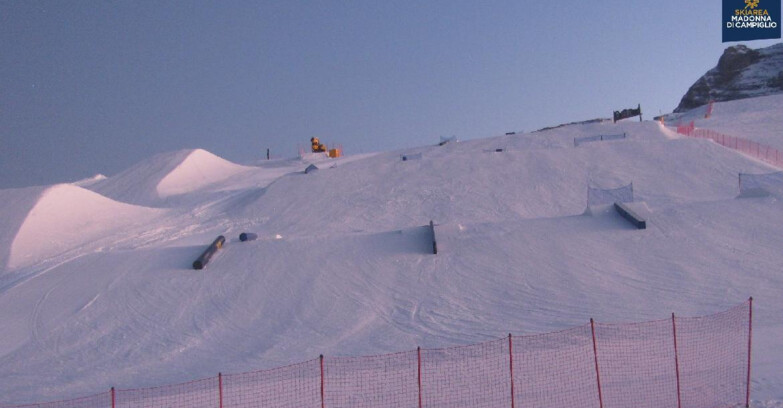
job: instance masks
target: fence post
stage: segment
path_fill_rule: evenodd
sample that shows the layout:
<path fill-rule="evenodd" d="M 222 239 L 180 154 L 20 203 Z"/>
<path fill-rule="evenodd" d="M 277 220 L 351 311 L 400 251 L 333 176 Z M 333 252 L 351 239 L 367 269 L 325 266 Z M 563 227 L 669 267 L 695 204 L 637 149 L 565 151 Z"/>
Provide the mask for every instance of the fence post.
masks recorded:
<path fill-rule="evenodd" d="M 417 355 L 418 377 L 418 408 L 422 408 L 422 387 L 421 364 L 421 348 L 417 346 Z"/>
<path fill-rule="evenodd" d="M 594 355 L 595 366 L 597 382 L 598 389 L 599 403 L 599 407 L 603 408 L 602 396 L 602 392 L 600 379 L 600 375 L 598 363 L 597 350 L 596 334 L 595 333 L 594 319 L 591 317 L 590 321 L 592 336 Z"/>
<path fill-rule="evenodd" d="M 111 387 L 111 408 L 116 408 L 116 404 L 115 389 L 114 387 Z"/>
<path fill-rule="evenodd" d="M 749 408 L 750 394 L 751 363 L 751 357 L 752 323 L 752 311 L 753 299 L 751 296 L 749 299 L 749 317 L 748 340 L 748 360 L 747 373 L 746 396 L 746 408 Z"/>
<path fill-rule="evenodd" d="M 222 377 L 222 373 L 219 372 L 218 377 L 219 397 L 219 408 L 223 408 L 223 388 Z"/>
<path fill-rule="evenodd" d="M 676 328 L 675 315 L 676 314 L 672 313 L 672 324 L 674 344 L 675 364 L 676 373 L 677 389 L 677 394 L 678 408 L 682 408 L 681 401 L 681 389 L 680 380 L 679 361 L 678 354 L 677 335 Z"/>
<path fill-rule="evenodd" d="M 512 336 L 510 332 L 508 336 L 509 350 L 510 375 L 511 385 L 511 408 L 515 408 L 514 392 L 514 388 L 513 365 L 513 355 Z"/>
<path fill-rule="evenodd" d="M 321 408 L 324 408 L 325 404 L 324 399 L 325 382 L 324 377 L 324 360 L 323 355 L 322 353 L 319 357 L 320 363 L 320 392 L 321 404 Z"/>

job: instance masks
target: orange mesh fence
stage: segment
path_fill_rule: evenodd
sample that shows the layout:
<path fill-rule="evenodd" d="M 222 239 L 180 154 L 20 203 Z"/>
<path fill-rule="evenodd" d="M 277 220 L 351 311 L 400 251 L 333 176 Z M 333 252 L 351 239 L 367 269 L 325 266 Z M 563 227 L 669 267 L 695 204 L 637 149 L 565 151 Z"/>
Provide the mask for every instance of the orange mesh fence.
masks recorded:
<path fill-rule="evenodd" d="M 215 377 L 184 383 L 151 388 L 116 390 L 115 408 L 213 408 L 219 405 L 219 394 L 218 379 Z"/>
<path fill-rule="evenodd" d="M 598 364 L 603 394 L 603 408 L 616 408 L 632 406 L 639 408 L 677 407 L 677 386 L 672 321 L 667 320 L 644 323 L 620 325 L 595 324 Z"/>
<path fill-rule="evenodd" d="M 770 164 L 779 168 L 783 168 L 783 153 L 772 147 L 753 141 L 739 137 L 731 136 L 707 129 L 697 129 L 692 121 L 686 125 L 678 125 L 676 129 L 678 133 L 691 137 L 711 140 L 721 145 L 741 152 Z"/>
<path fill-rule="evenodd" d="M 590 325 L 586 325 L 559 332 L 528 336 L 513 336 L 514 400 L 516 408 L 571 408 L 575 407 L 598 408 L 599 402 Z"/>
<path fill-rule="evenodd" d="M 377 356 L 325 358 L 324 364 L 325 368 L 324 380 L 325 386 L 325 406 L 332 407 L 354 407 L 359 408 L 382 407 L 418 407 L 417 355 L 416 351 Z"/>
<path fill-rule="evenodd" d="M 750 333 L 750 308 L 745 304 L 716 315 L 699 318 L 677 318 L 677 336 L 681 384 L 682 408 L 719 407 L 728 407 L 747 400 Z"/>
<path fill-rule="evenodd" d="M 321 407 L 320 392 L 321 381 L 319 360 L 315 359 L 306 362 L 273 369 L 239 374 L 223 375 L 222 380 L 223 408 L 240 408 L 263 407 L 277 408 L 296 407 Z"/>
<path fill-rule="evenodd" d="M 709 408 L 732 407 L 749 402 L 750 354 L 752 331 L 752 299 L 744 304 L 715 315 L 693 318 L 678 318 L 631 324 L 592 323 L 563 331 L 529 336 L 511 336 L 478 344 L 438 349 L 421 349 L 393 354 L 358 357 L 326 357 L 274 369 L 237 374 L 230 374 L 184 383 L 151 388 L 116 390 L 73 400 L 3 407 L 12 408 L 318 408 L 346 407 L 367 408 L 401 407 L 546 408 Z"/>
<path fill-rule="evenodd" d="M 421 349 L 422 403 L 424 407 L 510 407 L 511 390 L 508 343 L 506 339 L 502 339 L 468 346 L 428 350 Z"/>

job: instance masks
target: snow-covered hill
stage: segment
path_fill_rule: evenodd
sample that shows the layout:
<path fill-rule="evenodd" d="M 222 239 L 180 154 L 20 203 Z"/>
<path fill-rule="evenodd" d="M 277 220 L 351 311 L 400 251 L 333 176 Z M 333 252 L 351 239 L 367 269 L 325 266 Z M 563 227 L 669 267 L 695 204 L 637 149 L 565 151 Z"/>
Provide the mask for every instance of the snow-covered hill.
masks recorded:
<path fill-rule="evenodd" d="M 318 155 L 239 166 L 201 150 L 188 150 L 154 157 L 118 175 L 73 185 L 1 191 L 0 286 L 0 403 L 21 403 L 76 397 L 108 389 L 153 386 L 233 372 L 272 367 L 325 355 L 362 355 L 468 343 L 515 334 L 539 333 L 583 324 L 591 317 L 608 322 L 625 322 L 718 312 L 754 296 L 753 397 L 771 406 L 783 399 L 782 311 L 783 205 L 778 195 L 738 199 L 737 173 L 765 173 L 776 169 L 707 141 L 681 138 L 656 122 L 629 122 L 572 125 L 533 134 L 521 134 L 338 159 Z M 598 207 L 586 213 L 587 186 L 613 188 L 633 182 L 636 209 L 648 218 L 648 230 L 635 230 L 616 214 Z M 716 104 L 713 117 L 701 125 L 719 130 L 753 113 L 747 100 Z M 783 96 L 755 100 L 765 113 L 755 117 L 755 129 L 775 129 L 783 112 Z M 190 264 L 219 233 L 229 240 L 205 270 L 194 271 Z M 576 144 L 573 138 L 621 133 L 626 139 Z M 427 223 L 437 223 L 439 255 L 431 255 Z M 240 232 L 257 232 L 257 241 L 238 242 Z M 312 162 L 320 171 L 303 174 Z"/>

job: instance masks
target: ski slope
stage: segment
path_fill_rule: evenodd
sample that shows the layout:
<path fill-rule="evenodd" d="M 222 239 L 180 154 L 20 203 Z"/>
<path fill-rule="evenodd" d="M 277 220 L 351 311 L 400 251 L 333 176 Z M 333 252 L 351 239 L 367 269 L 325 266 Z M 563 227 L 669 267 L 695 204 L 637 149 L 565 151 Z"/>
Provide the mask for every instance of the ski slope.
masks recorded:
<path fill-rule="evenodd" d="M 783 405 L 783 296 L 783 252 L 783 204 L 777 194 L 738 199 L 737 173 L 766 173 L 776 169 L 705 140 L 681 138 L 657 123 L 628 121 L 567 126 L 538 133 L 500 136 L 457 143 L 333 159 L 317 155 L 238 166 L 203 150 L 186 150 L 155 156 L 117 175 L 67 185 L 1 190 L 0 268 L 0 403 L 13 404 L 79 397 L 110 389 L 154 386 L 228 373 L 273 367 L 325 355 L 364 355 L 471 343 L 507 335 L 547 332 L 584 324 L 592 317 L 602 322 L 629 322 L 718 312 L 754 297 L 753 399 L 761 406 Z M 696 125 L 782 146 L 779 118 L 783 115 L 783 95 L 715 104 L 712 118 L 698 121 Z M 647 218 L 649 228 L 640 232 L 604 206 L 586 211 L 587 186 L 611 188 L 634 184 L 635 209 Z M 204 270 L 194 271 L 190 264 L 217 235 L 225 235 L 228 242 Z M 575 137 L 625 133 L 626 139 L 573 145 Z M 431 255 L 428 221 L 436 222 L 439 254 Z M 240 232 L 257 232 L 257 241 L 238 242 Z M 742 123 L 753 123 L 754 133 L 742 133 Z M 308 164 L 316 164 L 320 171 L 303 174 Z"/>

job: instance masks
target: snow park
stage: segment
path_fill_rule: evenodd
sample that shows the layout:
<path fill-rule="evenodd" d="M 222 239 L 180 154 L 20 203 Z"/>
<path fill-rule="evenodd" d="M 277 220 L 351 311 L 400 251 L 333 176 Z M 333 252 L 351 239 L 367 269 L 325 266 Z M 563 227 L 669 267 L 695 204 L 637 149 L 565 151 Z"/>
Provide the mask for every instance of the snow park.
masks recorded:
<path fill-rule="evenodd" d="M 123 168 L 44 183 L 3 184 L 0 197 L 0 408 L 502 407 L 553 408 L 783 408 L 783 50 L 783 43 L 755 49 L 737 45 L 726 48 L 713 69 L 706 66 L 672 113 L 654 112 L 644 102 L 613 102 L 600 118 L 585 120 L 558 112 L 559 119 L 535 131 L 501 130 L 462 137 L 435 135 L 399 146 L 381 144 L 384 128 L 362 133 L 380 148 L 374 150 L 314 129 L 286 140 L 291 154 L 250 147 L 228 138 L 185 148 L 165 139 L 140 143 L 156 150 L 125 166 L 133 144 L 119 138 L 108 141 L 116 150 L 84 143 L 83 155 L 63 154 L 67 168 L 103 169 L 99 155 Z M 98 105 L 87 89 L 69 87 L 98 123 L 109 116 L 119 129 L 137 120 L 147 98 L 112 117 L 112 105 Z M 22 169 L 32 178 L 57 163 L 54 157 Z M 220 151 L 220 145 L 233 143 L 237 150 L 253 150 L 252 159 Z M 160 106 L 184 104 L 194 95 L 170 96 Z M 242 104 L 219 100 L 233 111 L 243 111 Z M 110 69 L 100 83 L 108 87 L 115 80 Z M 164 50 L 177 54 L 177 44 L 163 43 Z M 165 54 L 161 70 L 178 57 Z M 12 172 L 0 164 L 4 181 Z M 51 21 L 71 21 L 67 13 Z M 166 110 L 153 119 L 166 122 Z M 143 57 L 125 49 L 129 59 Z M 141 70 L 132 79 L 145 80 Z"/>

